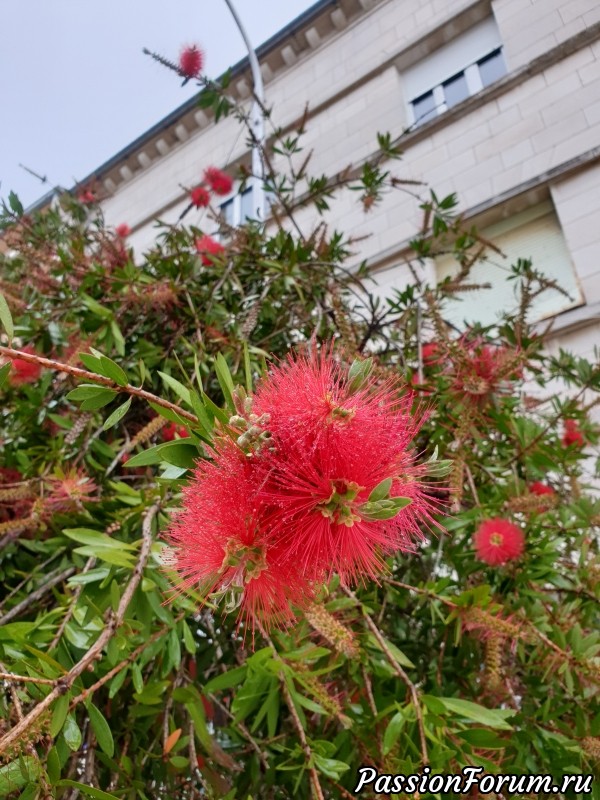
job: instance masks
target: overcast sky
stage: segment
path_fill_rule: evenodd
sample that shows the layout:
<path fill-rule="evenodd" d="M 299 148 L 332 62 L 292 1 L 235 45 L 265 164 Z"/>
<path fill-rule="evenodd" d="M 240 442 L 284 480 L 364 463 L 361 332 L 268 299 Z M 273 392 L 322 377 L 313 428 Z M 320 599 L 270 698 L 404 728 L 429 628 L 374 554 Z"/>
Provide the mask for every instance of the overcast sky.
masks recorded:
<path fill-rule="evenodd" d="M 2 106 L 0 128 L 0 196 L 5 197 L 14 189 L 27 206 L 56 184 L 70 187 L 195 93 L 193 87 L 182 88 L 179 78 L 141 53 L 144 46 L 176 61 L 182 44 L 198 43 L 205 52 L 206 74 L 216 77 L 247 53 L 224 0 L 0 0 L 2 25 L 0 41 L 0 93 Z M 234 0 L 255 47 L 312 5 L 311 0 Z M 19 167 L 20 163 L 50 180 L 45 186 Z"/>

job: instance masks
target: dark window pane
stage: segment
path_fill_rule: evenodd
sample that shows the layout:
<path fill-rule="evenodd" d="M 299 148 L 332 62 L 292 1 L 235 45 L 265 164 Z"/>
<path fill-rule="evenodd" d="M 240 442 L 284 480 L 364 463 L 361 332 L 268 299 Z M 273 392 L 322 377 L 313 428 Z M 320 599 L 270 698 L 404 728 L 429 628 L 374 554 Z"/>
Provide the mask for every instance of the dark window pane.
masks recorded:
<path fill-rule="evenodd" d="M 253 193 L 252 188 L 247 188 L 241 195 L 241 223 L 244 223 L 247 219 L 256 219 L 256 209 L 253 208 Z"/>
<path fill-rule="evenodd" d="M 470 95 L 464 73 L 459 73 L 447 81 L 443 85 L 444 95 L 447 107 L 451 108 L 464 100 Z"/>
<path fill-rule="evenodd" d="M 497 50 L 480 60 L 478 63 L 482 83 L 485 88 L 502 77 L 506 74 L 506 67 L 501 50 Z"/>
<path fill-rule="evenodd" d="M 414 100 L 412 102 L 415 124 L 419 125 L 435 117 L 437 114 L 434 101 L 433 92 L 430 91 Z"/>
<path fill-rule="evenodd" d="M 221 213 L 223 217 L 226 224 L 233 226 L 234 222 L 233 217 L 233 210 L 234 198 L 232 198 L 220 206 Z"/>

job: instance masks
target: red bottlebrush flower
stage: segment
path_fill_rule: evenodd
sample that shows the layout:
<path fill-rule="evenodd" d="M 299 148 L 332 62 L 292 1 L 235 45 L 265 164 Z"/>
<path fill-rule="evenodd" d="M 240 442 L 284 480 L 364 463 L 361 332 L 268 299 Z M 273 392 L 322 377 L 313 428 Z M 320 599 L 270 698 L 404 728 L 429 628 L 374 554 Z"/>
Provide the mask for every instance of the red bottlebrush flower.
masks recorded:
<path fill-rule="evenodd" d="M 420 423 L 410 412 L 411 399 L 399 396 L 399 387 L 390 382 L 377 385 L 374 380 L 366 380 L 360 388 L 354 387 L 348 373 L 334 359 L 330 350 L 322 350 L 320 355 L 291 357 L 273 370 L 257 389 L 252 409 L 270 432 L 269 445 L 260 454 L 265 474 L 265 486 L 260 497 L 274 506 L 273 527 L 288 549 L 289 557 L 302 564 L 304 575 L 316 568 L 327 573 L 337 571 L 344 580 L 356 580 L 363 576 L 375 576 L 383 568 L 383 555 L 414 549 L 412 541 L 423 537 L 419 522 L 430 528 L 434 504 L 419 480 L 423 470 L 414 464 L 410 448 Z M 388 481 L 381 500 L 391 511 L 388 519 L 368 503 L 370 495 L 383 481 Z M 394 498 L 406 497 L 410 504 L 395 506 Z"/>
<path fill-rule="evenodd" d="M 482 344 L 481 340 L 463 344 L 459 353 L 454 354 L 452 368 L 454 375 L 453 385 L 456 390 L 473 402 L 481 402 L 491 394 L 500 390 L 504 384 L 522 375 L 522 368 L 519 351 L 503 347 L 498 347 Z"/>
<path fill-rule="evenodd" d="M 197 186 L 190 191 L 190 198 L 192 205 L 197 208 L 206 207 L 210 204 L 210 193 L 205 187 L 201 186 Z"/>
<path fill-rule="evenodd" d="M 546 484 L 542 482 L 537 481 L 532 483 L 529 487 L 530 493 L 540 496 L 547 495 L 555 495 L 556 493 L 554 489 Z"/>
<path fill-rule="evenodd" d="M 571 446 L 584 447 L 585 441 L 583 434 L 579 428 L 578 421 L 573 419 L 566 419 L 564 422 L 564 431 L 562 439 L 562 442 L 565 447 Z"/>
<path fill-rule="evenodd" d="M 258 623 L 267 626 L 285 623 L 293 617 L 288 603 L 300 605 L 311 598 L 312 592 L 308 581 L 299 574 L 297 565 L 286 557 L 286 549 L 273 539 L 268 519 L 269 508 L 257 497 L 262 483 L 255 463 L 230 442 L 225 441 L 218 446 L 213 462 L 203 461 L 195 470 L 192 482 L 184 488 L 183 508 L 176 517 L 168 537 L 174 548 L 168 562 L 182 575 L 184 587 L 200 584 L 202 593 L 228 595 L 227 611 L 239 607 L 240 615 L 253 625 Z"/>
<path fill-rule="evenodd" d="M 9 378 L 12 385 L 17 386 L 36 382 L 39 378 L 41 374 L 42 368 L 38 363 L 30 362 L 17 357 L 10 360 L 12 364 Z M 34 355 L 36 350 L 31 346 L 26 346 L 22 348 L 22 352 Z"/>
<path fill-rule="evenodd" d="M 508 521 L 500 518 L 493 518 L 483 522 L 475 533 L 474 541 L 477 558 L 491 566 L 497 566 L 519 558 L 523 553 L 525 544 L 523 532 L 519 527 Z"/>
<path fill-rule="evenodd" d="M 189 80 L 199 76 L 204 65 L 204 52 L 196 45 L 191 45 L 183 48 L 180 54 L 179 63 L 179 68 L 182 75 Z"/>
<path fill-rule="evenodd" d="M 95 195 L 91 190 L 88 189 L 81 192 L 78 196 L 78 201 L 83 204 L 86 205 L 94 203 L 97 199 Z"/>
<path fill-rule="evenodd" d="M 172 441 L 176 438 L 184 438 L 189 437 L 189 433 L 185 427 L 172 422 L 162 427 L 162 435 L 163 441 Z"/>
<path fill-rule="evenodd" d="M 438 362 L 440 357 L 440 349 L 439 345 L 435 342 L 430 342 L 422 345 L 422 357 L 424 364 L 428 365 L 432 365 Z"/>
<path fill-rule="evenodd" d="M 229 194 L 233 188 L 233 180 L 228 174 L 215 167 L 210 167 L 205 170 L 204 177 L 205 180 L 215 194 L 222 196 Z"/>
<path fill-rule="evenodd" d="M 92 500 L 97 487 L 94 481 L 81 470 L 71 469 L 66 472 L 58 471 L 55 475 L 51 476 L 46 480 L 50 494 L 45 500 L 45 507 L 54 512 L 67 512 L 82 508 L 82 502 Z"/>
<path fill-rule="evenodd" d="M 214 262 L 214 257 L 220 255 L 225 252 L 225 248 L 218 242 L 210 236 L 205 234 L 201 237 L 197 238 L 195 242 L 196 251 L 202 256 L 202 264 L 205 266 L 212 266 Z"/>
<path fill-rule="evenodd" d="M 115 228 L 115 231 L 118 237 L 123 239 L 128 237 L 131 233 L 131 229 L 126 223 L 122 223 Z"/>

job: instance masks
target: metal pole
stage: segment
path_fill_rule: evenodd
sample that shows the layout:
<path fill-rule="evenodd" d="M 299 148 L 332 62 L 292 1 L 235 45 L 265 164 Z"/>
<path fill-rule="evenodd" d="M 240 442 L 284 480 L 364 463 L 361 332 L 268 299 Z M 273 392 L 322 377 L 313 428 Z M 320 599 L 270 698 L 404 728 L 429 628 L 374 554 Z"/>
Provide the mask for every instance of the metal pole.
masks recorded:
<path fill-rule="evenodd" d="M 254 95 L 255 99 L 252 106 L 250 122 L 254 137 L 252 149 L 253 197 L 253 206 L 259 221 L 263 221 L 265 216 L 264 167 L 261 151 L 265 143 L 264 120 L 262 109 L 264 105 L 264 87 L 260 67 L 256 53 L 240 18 L 231 0 L 225 0 L 248 50 L 249 62 L 252 74 Z"/>

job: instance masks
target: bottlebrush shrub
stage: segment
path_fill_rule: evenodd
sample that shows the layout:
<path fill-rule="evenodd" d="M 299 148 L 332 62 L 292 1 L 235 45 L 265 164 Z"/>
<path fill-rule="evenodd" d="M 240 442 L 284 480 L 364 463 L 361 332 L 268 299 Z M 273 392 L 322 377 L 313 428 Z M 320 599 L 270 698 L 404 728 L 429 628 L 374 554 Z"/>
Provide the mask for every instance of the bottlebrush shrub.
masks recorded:
<path fill-rule="evenodd" d="M 143 253 L 133 252 L 104 223 L 98 206 L 66 194 L 44 211 L 27 214 L 12 195 L 0 215 L 0 551 L 0 669 L 5 690 L 0 703 L 0 795 L 12 798 L 91 796 L 166 798 L 340 798 L 353 794 L 358 766 L 371 764 L 381 773 L 412 773 L 429 764 L 433 772 L 456 773 L 467 764 L 512 774 L 592 772 L 596 768 L 600 731 L 599 500 L 593 486 L 600 367 L 565 352 L 550 357 L 528 323 L 528 300 L 552 286 L 534 266 L 515 266 L 511 274 L 517 306 L 495 325 L 458 331 L 446 319 L 454 295 L 470 286 L 467 266 L 477 234 L 455 215 L 456 198 L 421 197 L 423 227 L 412 243 L 416 260 L 454 251 L 461 259 L 458 277 L 433 287 L 415 280 L 382 303 L 369 292 L 368 274 L 349 260 L 357 243 L 338 229 L 327 208 L 340 191 L 373 208 L 399 181 L 391 137 L 380 135 L 377 157 L 345 176 L 312 175 L 300 123 L 298 131 L 272 135 L 287 172 L 266 174 L 266 188 L 274 198 L 272 222 L 219 230 L 227 251 L 203 267 L 195 243 L 205 233 L 182 221 L 159 228 L 156 242 Z M 513 559 L 491 564 L 477 557 L 476 532 L 496 519 L 491 534 L 521 532 L 524 547 Z M 248 118 L 220 84 L 210 83 L 199 99 L 217 114 Z M 21 359 L 37 378 L 14 383 L 10 363 Z M 296 212 L 297 198 L 319 218 L 313 229 Z M 416 375 L 419 398 L 404 387 Z M 164 567 L 169 546 L 174 548 L 172 567 Z M 539 482 L 556 492 L 538 494 Z"/>

